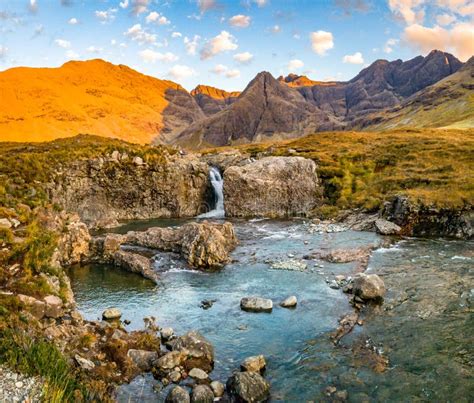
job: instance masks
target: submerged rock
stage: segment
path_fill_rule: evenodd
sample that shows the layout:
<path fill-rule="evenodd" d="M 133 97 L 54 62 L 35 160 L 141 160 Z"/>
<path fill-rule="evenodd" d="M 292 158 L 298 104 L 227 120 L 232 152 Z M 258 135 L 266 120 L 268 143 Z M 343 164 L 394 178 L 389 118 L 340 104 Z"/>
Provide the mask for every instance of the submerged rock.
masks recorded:
<path fill-rule="evenodd" d="M 319 204 L 319 183 L 316 172 L 316 164 L 311 160 L 300 157 L 267 157 L 241 166 L 231 166 L 224 171 L 224 190 L 226 215 L 232 217 L 250 217 L 255 216 L 274 217 L 288 217 L 306 214 Z"/>
<path fill-rule="evenodd" d="M 262 402 L 267 400 L 270 395 L 270 384 L 259 374 L 255 372 L 239 372 L 231 376 L 228 380 L 226 385 L 228 393 L 235 399 L 238 401 L 247 402 Z"/>
<path fill-rule="evenodd" d="M 188 392 L 183 388 L 179 386 L 175 386 L 168 394 L 165 401 L 167 403 L 190 403 L 190 397 Z"/>
<path fill-rule="evenodd" d="M 122 315 L 121 311 L 117 308 L 109 308 L 105 310 L 102 315 L 103 319 L 108 320 L 113 320 L 120 319 L 120 318 Z"/>
<path fill-rule="evenodd" d="M 402 228 L 396 224 L 384 219 L 377 219 L 375 222 L 376 231 L 380 234 L 385 235 L 395 235 L 400 234 Z"/>
<path fill-rule="evenodd" d="M 290 296 L 288 297 L 280 303 L 280 306 L 286 308 L 291 308 L 296 307 L 297 303 L 297 299 L 296 296 Z"/>
<path fill-rule="evenodd" d="M 386 290 L 385 285 L 383 281 L 379 276 L 375 274 L 370 274 L 360 273 L 353 279 L 353 294 L 365 300 L 376 299 L 382 298 L 385 294 Z"/>
<path fill-rule="evenodd" d="M 241 366 L 241 370 L 245 372 L 245 371 L 250 372 L 255 372 L 260 373 L 265 370 L 266 366 L 266 361 L 264 356 L 263 355 L 260 355 L 256 356 L 252 356 L 247 358 L 242 362 Z"/>
<path fill-rule="evenodd" d="M 240 305 L 241 309 L 245 311 L 256 312 L 272 312 L 273 304 L 272 300 L 258 297 L 246 297 L 241 299 Z"/>
<path fill-rule="evenodd" d="M 214 394 L 212 390 L 209 386 L 205 385 L 197 385 L 193 388 L 191 396 L 191 402 L 194 403 L 212 403 L 214 400 Z"/>

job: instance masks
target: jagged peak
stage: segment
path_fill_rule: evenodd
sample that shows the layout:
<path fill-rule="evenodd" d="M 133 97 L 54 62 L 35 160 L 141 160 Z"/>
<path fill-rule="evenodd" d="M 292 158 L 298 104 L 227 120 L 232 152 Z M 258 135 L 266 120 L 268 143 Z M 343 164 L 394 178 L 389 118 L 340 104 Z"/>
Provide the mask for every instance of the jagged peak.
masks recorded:
<path fill-rule="evenodd" d="M 206 95 L 213 98 L 220 99 L 224 99 L 228 98 L 237 97 L 240 95 L 240 91 L 235 91 L 231 92 L 211 86 L 207 85 L 199 84 L 189 93 L 193 96 L 200 95 L 198 94 Z"/>

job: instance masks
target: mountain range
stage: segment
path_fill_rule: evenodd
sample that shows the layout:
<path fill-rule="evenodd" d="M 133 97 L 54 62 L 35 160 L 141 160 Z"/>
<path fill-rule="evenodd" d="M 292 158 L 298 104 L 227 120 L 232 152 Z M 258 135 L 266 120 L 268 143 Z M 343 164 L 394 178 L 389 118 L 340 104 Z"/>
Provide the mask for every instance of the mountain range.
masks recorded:
<path fill-rule="evenodd" d="M 275 78 L 268 72 L 260 72 L 242 92 L 229 92 L 209 86 L 200 85 L 190 92 L 174 82 L 144 75 L 124 65 L 114 65 L 99 59 L 84 61 L 71 61 L 58 68 L 13 68 L 0 73 L 0 92 L 2 96 L 2 107 L 0 111 L 0 139 L 4 141 L 41 141 L 87 133 L 118 138 L 137 143 L 166 142 L 196 148 L 212 145 L 225 145 L 297 137 L 318 131 L 339 130 L 376 130 L 400 127 L 474 127 L 474 57 L 464 64 L 451 54 L 435 50 L 425 57 L 419 56 L 407 61 L 396 61 L 377 60 L 348 82 L 319 82 L 297 74 Z"/>

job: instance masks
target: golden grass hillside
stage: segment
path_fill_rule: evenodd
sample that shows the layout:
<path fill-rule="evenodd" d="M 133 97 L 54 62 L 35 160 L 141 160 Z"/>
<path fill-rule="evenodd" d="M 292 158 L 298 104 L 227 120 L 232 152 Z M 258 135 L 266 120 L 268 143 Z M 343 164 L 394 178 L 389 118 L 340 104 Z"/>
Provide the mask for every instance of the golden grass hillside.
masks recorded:
<path fill-rule="evenodd" d="M 333 132 L 319 133 L 298 139 L 271 143 L 249 144 L 236 147 L 213 148 L 203 151 L 207 153 L 220 152 L 225 150 L 238 149 L 256 155 L 264 153 L 270 155 L 300 156 L 313 159 L 319 166 L 319 173 L 325 188 L 325 210 L 335 212 L 340 209 L 353 208 L 378 209 L 390 196 L 402 194 L 410 196 L 412 201 L 438 208 L 472 208 L 474 201 L 474 129 L 462 130 L 420 129 L 379 132 Z"/>
<path fill-rule="evenodd" d="M 144 75 L 123 65 L 115 65 L 99 59 L 81 62 L 71 61 L 58 68 L 13 68 L 0 73 L 1 106 L 0 111 L 0 141 L 49 141 L 57 138 L 68 137 L 85 132 L 102 136 L 119 138 L 136 143 L 151 143 L 163 127 L 163 112 L 169 102 L 164 98 L 168 89 L 183 89 L 178 84 Z"/>

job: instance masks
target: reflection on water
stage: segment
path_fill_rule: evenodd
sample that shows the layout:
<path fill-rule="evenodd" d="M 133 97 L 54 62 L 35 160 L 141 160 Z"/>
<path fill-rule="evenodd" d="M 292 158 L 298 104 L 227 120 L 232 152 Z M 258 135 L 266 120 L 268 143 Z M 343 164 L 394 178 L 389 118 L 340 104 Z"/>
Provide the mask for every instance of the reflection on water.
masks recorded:
<path fill-rule="evenodd" d="M 86 318 L 96 320 L 109 305 L 122 309 L 124 319 L 131 320 L 130 328 L 142 327 L 142 317 L 153 315 L 161 326 L 172 326 L 179 334 L 196 328 L 216 346 L 216 364 L 212 378 L 224 381 L 246 355 L 265 354 L 268 364 L 266 376 L 272 385 L 272 401 L 294 401 L 321 400 L 324 387 L 331 385 L 349 391 L 349 401 L 468 401 L 468 396 L 472 396 L 472 314 L 472 243 L 457 241 L 448 242 L 413 240 L 404 241 L 394 247 L 376 251 L 368 269 L 383 275 L 389 291 L 383 311 L 368 315 L 365 326 L 359 327 L 336 349 L 327 335 L 336 328 L 339 317 L 350 311 L 347 296 L 328 287 L 325 280 L 339 274 L 350 273 L 353 264 L 333 264 L 309 261 L 310 272 L 271 270 L 267 261 L 293 257 L 298 259 L 316 249 L 351 248 L 376 243 L 380 240 L 375 234 L 349 231 L 331 234 L 310 234 L 301 221 L 284 222 L 262 221 L 251 222 L 235 221 L 240 244 L 233 254 L 234 262 L 215 274 L 176 270 L 164 272 L 158 285 L 133 274 L 98 264 L 71 270 L 71 280 L 79 308 Z M 381 374 L 374 373 L 369 367 L 355 363 L 351 348 L 352 341 L 368 336 L 382 346 L 390 361 L 389 370 Z M 241 311 L 239 307 L 240 298 L 250 295 L 257 295 L 273 299 L 275 308 L 271 314 L 254 314 Z M 130 386 L 122 388 L 121 399 L 125 401 L 139 390 L 143 401 L 157 401 L 150 387 L 153 382 L 148 376 L 144 385 L 142 377 Z M 294 293 L 299 299 L 298 307 L 294 310 L 281 309 L 277 302 Z M 199 306 L 203 299 L 217 299 L 211 309 L 203 310 Z M 127 229 L 147 228 L 149 223 L 132 223 Z"/>

